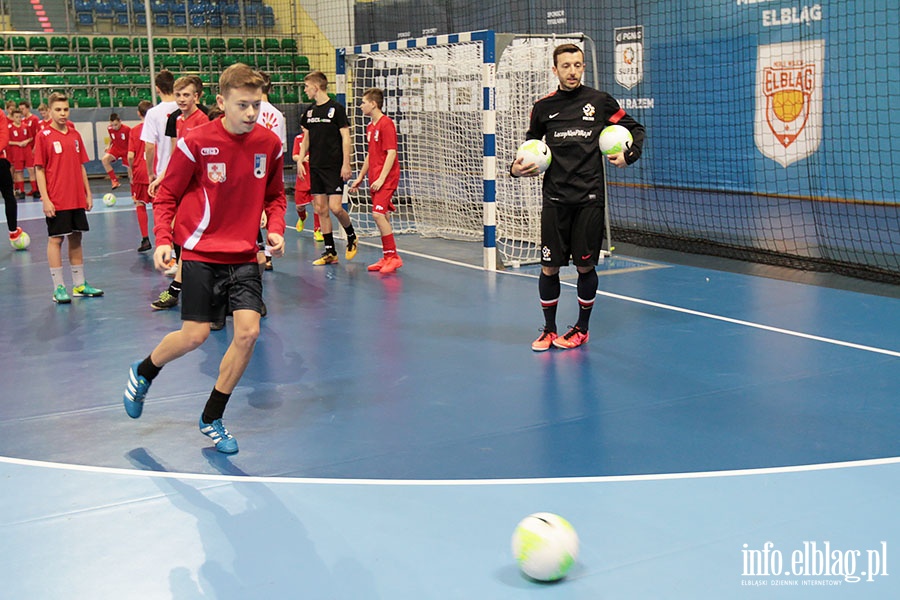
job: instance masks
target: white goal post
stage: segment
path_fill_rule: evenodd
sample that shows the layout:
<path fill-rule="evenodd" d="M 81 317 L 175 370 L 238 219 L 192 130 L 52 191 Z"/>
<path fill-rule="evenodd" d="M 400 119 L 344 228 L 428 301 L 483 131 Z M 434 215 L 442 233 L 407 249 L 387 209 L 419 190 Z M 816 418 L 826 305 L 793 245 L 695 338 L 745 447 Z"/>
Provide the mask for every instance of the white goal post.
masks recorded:
<path fill-rule="evenodd" d="M 361 166 L 366 153 L 365 118 L 357 108 L 365 88 L 379 87 L 385 92 L 384 112 L 397 123 L 401 182 L 395 196 L 396 213 L 392 217 L 394 232 L 483 242 L 483 268 L 496 271 L 498 255 L 503 264 L 514 265 L 540 262 L 540 216 L 541 204 L 540 178 L 514 179 L 507 173 L 518 146 L 525 138 L 533 102 L 556 89 L 558 82 L 551 71 L 553 48 L 562 43 L 589 44 L 593 56 L 593 44 L 584 34 L 544 35 L 500 34 L 487 30 L 360 45 L 337 49 L 337 100 L 348 107 L 354 143 L 354 172 Z M 378 235 L 371 215 L 370 198 L 367 187 L 348 197 L 356 231 L 363 235 Z"/>

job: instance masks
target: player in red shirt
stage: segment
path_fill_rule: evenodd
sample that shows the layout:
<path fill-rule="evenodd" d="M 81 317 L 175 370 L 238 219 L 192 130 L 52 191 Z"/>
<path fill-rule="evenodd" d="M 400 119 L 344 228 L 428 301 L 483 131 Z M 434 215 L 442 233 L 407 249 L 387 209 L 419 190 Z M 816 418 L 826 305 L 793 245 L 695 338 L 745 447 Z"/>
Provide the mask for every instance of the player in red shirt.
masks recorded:
<path fill-rule="evenodd" d="M 149 179 L 145 156 L 145 143 L 140 139 L 145 114 L 152 106 L 151 102 L 144 100 L 138 104 L 138 114 L 141 122 L 130 130 L 127 157 L 128 176 L 130 181 L 132 197 L 135 204 L 137 220 L 142 237 L 138 252 L 147 252 L 152 248 L 148 233 L 148 219 L 147 206 L 150 202 L 150 197 L 148 192 L 149 184 Z"/>
<path fill-rule="evenodd" d="M 17 223 L 18 210 L 13 184 L 11 166 L 8 156 L 9 129 L 7 116 L 0 109 L 0 193 L 3 197 L 5 206 L 5 212 L 9 233 L 10 242 L 13 247 L 23 232 Z"/>
<path fill-rule="evenodd" d="M 310 192 L 309 167 L 308 154 L 302 163 L 298 163 L 300 156 L 300 149 L 304 136 L 303 130 L 295 136 L 292 151 L 292 157 L 297 165 L 297 174 L 295 186 L 295 203 L 298 216 L 298 220 L 296 226 L 296 230 L 300 233 L 304 228 L 304 222 L 307 217 L 307 207 L 312 203 L 312 196 Z M 320 219 L 318 213 L 314 212 L 314 240 L 320 243 L 324 239 L 320 230 Z M 304 107 L 301 106 L 299 113 L 304 111 Z"/>
<path fill-rule="evenodd" d="M 36 135 L 39 130 L 40 119 L 30 111 L 31 105 L 28 100 L 20 100 L 18 106 L 22 113 L 22 122 L 28 130 L 29 136 L 32 140 L 28 146 L 26 146 L 27 152 L 25 152 L 25 167 L 29 173 L 29 180 L 31 188 L 30 195 L 34 198 L 39 197 L 40 193 L 36 184 L 34 166 L 34 148 Z"/>
<path fill-rule="evenodd" d="M 23 116 L 20 109 L 16 108 L 10 112 L 10 120 L 8 127 L 9 138 L 8 155 L 12 167 L 14 187 L 16 195 L 20 198 L 25 198 L 24 173 L 26 167 L 26 153 L 32 157 L 32 169 L 33 167 L 33 152 L 29 149 L 32 145 L 33 139 L 28 128 L 23 122 Z"/>
<path fill-rule="evenodd" d="M 364 115 L 371 118 L 367 128 L 368 153 L 358 176 L 350 188 L 350 192 L 357 192 L 366 174 L 369 173 L 369 187 L 371 192 L 373 216 L 381 236 L 383 251 L 383 258 L 369 266 L 367 270 L 390 274 L 402 266 L 402 260 L 398 254 L 388 213 L 397 210 L 391 201 L 399 183 L 400 168 L 397 153 L 398 146 L 395 123 L 382 112 L 384 94 L 380 88 L 369 88 L 364 92 L 361 108 Z"/>
<path fill-rule="evenodd" d="M 113 169 L 113 163 L 118 160 L 126 162 L 128 151 L 131 127 L 123 124 L 117 113 L 114 112 L 110 114 L 109 120 L 108 133 L 110 141 L 101 160 L 104 169 L 111 182 L 111 187 L 114 190 L 120 187 L 120 183 Z"/>
<path fill-rule="evenodd" d="M 256 260 L 259 219 L 264 210 L 267 216 L 267 240 L 275 257 L 284 254 L 285 204 L 283 177 L 283 147 L 279 137 L 256 122 L 262 98 L 263 79 L 249 66 L 238 63 L 227 68 L 220 77 L 217 103 L 225 115 L 192 131 L 179 141 L 154 202 L 156 246 L 153 262 L 162 270 L 171 255 L 173 241 L 182 245 L 184 284 L 181 329 L 167 335 L 144 360 L 132 363 L 123 399 L 126 413 L 133 418 L 140 417 L 149 387 L 164 365 L 199 347 L 210 335 L 210 323 L 224 316 L 226 305 L 234 311 L 234 336 L 220 364 L 217 380 L 199 420 L 199 431 L 214 441 L 217 451 L 230 454 L 238 451 L 237 442 L 221 422 L 227 403 L 250 360 L 259 334 L 262 302 L 262 278 Z M 174 230 L 170 225 L 177 212 Z"/>
<path fill-rule="evenodd" d="M 68 236 L 68 253 L 73 282 L 73 296 L 103 296 L 103 291 L 91 286 L 85 281 L 82 242 L 82 233 L 89 230 L 86 212 L 92 209 L 93 203 L 84 163 L 90 161 L 81 134 L 68 122 L 69 106 L 67 95 L 55 91 L 48 100 L 52 120 L 51 127 L 40 132 L 35 144 L 35 174 L 42 201 L 43 212 L 46 218 L 48 233 L 47 257 L 54 286 L 53 301 L 59 303 L 70 303 L 71 299 L 67 292 L 63 278 L 61 249 L 64 239 Z"/>

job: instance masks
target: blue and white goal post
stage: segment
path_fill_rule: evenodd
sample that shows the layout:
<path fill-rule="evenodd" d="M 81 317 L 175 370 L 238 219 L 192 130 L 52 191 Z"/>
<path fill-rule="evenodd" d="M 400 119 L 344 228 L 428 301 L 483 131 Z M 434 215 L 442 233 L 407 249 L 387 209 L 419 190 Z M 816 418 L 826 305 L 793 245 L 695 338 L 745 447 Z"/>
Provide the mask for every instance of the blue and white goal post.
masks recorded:
<path fill-rule="evenodd" d="M 361 165 L 365 156 L 365 123 L 357 106 L 365 88 L 380 87 L 386 96 L 383 109 L 397 124 L 402 180 L 396 195 L 398 211 L 391 220 L 396 232 L 417 232 L 425 236 L 482 242 L 484 269 L 497 270 L 499 257 L 505 264 L 515 265 L 539 262 L 540 178 L 513 181 L 506 168 L 514 158 L 517 147 L 524 139 L 533 103 L 553 89 L 552 52 L 554 45 L 568 41 L 581 42 L 580 34 L 561 36 L 523 36 L 482 31 L 406 39 L 340 48 L 336 52 L 337 100 L 348 107 L 354 138 L 354 165 Z M 361 208 L 358 218 L 366 235 L 366 222 Z M 349 199 L 364 205 L 366 193 Z"/>

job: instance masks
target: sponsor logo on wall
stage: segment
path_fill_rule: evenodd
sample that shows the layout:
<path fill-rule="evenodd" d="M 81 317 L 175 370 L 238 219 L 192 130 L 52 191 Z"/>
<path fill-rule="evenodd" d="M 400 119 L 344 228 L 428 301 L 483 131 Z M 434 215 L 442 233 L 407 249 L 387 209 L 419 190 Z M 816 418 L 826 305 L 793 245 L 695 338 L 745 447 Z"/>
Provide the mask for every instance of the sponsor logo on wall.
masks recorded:
<path fill-rule="evenodd" d="M 823 125 L 823 101 L 822 96 L 825 40 L 812 40 L 763 45 L 758 48 L 755 96 L 756 106 L 754 124 L 754 137 L 756 146 L 762 154 L 785 167 L 813 154 L 820 147 Z"/>
<path fill-rule="evenodd" d="M 643 80 L 643 45 L 644 35 L 643 26 L 622 27 L 614 29 L 614 57 L 615 79 L 617 83 L 627 89 L 631 89 Z"/>

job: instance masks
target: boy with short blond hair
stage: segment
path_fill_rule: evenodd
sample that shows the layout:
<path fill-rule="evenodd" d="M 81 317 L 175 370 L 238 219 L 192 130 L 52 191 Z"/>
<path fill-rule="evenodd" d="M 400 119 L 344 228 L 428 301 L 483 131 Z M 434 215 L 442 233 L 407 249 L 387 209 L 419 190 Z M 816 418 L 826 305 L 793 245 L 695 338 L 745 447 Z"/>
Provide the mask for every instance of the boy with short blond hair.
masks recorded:
<path fill-rule="evenodd" d="M 187 133 L 178 143 L 154 202 L 156 246 L 153 263 L 162 270 L 171 256 L 173 243 L 182 245 L 183 277 L 182 328 L 165 336 L 146 358 L 132 363 L 122 401 L 129 417 L 140 418 L 148 389 L 164 365 L 198 348 L 210 335 L 210 324 L 223 318 L 227 307 L 234 312 L 234 335 L 221 361 L 216 382 L 199 420 L 199 431 L 213 441 L 217 450 L 229 454 L 239 451 L 237 442 L 221 422 L 227 403 L 249 362 L 259 333 L 262 304 L 262 279 L 256 260 L 259 219 L 264 210 L 267 217 L 267 241 L 276 257 L 284 253 L 285 205 L 283 178 L 283 150 L 279 137 L 256 123 L 262 97 L 262 79 L 252 68 L 240 63 L 227 67 L 220 79 L 217 103 L 225 115 Z"/>
<path fill-rule="evenodd" d="M 69 104 L 66 94 L 54 92 L 48 100 L 52 125 L 39 133 L 35 145 L 35 174 L 48 230 L 47 256 L 54 287 L 53 302 L 64 304 L 72 302 L 63 279 L 61 249 L 63 241 L 68 237 L 68 253 L 73 282 L 73 296 L 99 297 L 103 295 L 103 291 L 93 287 L 85 281 L 82 241 L 82 234 L 89 230 L 86 212 L 92 210 L 93 202 L 84 163 L 90 161 L 82 137 L 75 128 L 69 126 Z"/>

